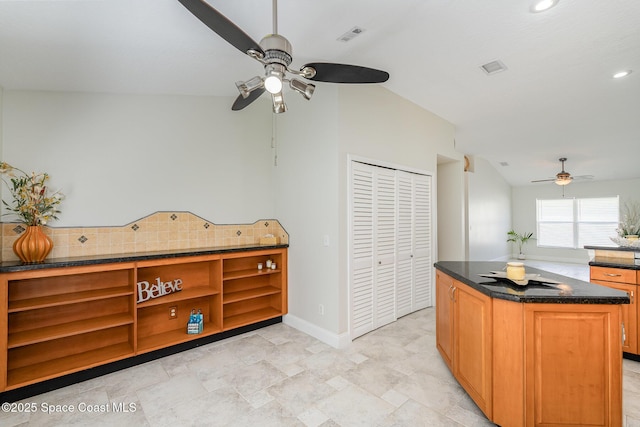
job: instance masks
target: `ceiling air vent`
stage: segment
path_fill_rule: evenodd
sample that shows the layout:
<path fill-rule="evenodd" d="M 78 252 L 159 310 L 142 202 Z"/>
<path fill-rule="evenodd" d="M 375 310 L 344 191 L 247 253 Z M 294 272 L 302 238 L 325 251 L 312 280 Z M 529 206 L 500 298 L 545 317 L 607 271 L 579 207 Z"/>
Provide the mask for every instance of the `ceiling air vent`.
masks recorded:
<path fill-rule="evenodd" d="M 345 33 L 338 38 L 337 40 L 343 42 L 347 42 L 351 40 L 359 35 L 366 30 L 363 29 L 363 28 L 355 26 Z"/>
<path fill-rule="evenodd" d="M 505 70 L 508 68 L 501 61 L 497 60 L 484 64 L 484 65 L 480 66 L 487 75 L 491 75 Z"/>

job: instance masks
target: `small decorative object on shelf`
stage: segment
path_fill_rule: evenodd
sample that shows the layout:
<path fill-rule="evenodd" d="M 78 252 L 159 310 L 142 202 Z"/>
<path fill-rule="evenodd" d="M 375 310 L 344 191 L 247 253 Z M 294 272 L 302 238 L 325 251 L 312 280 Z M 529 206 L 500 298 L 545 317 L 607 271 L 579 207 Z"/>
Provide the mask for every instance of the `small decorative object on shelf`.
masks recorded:
<path fill-rule="evenodd" d="M 203 332 L 203 315 L 201 309 L 198 309 L 197 314 L 195 309 L 192 309 L 191 313 L 187 327 L 187 334 L 199 334 Z"/>
<path fill-rule="evenodd" d="M 16 168 L 5 162 L 0 162 L 0 172 L 3 176 L 3 181 L 11 193 L 13 199 L 12 204 L 2 200 L 5 207 L 9 210 L 9 214 L 15 215 L 28 227 L 14 243 L 13 249 L 17 256 L 25 263 L 35 263 L 42 262 L 50 252 L 53 247 L 53 242 L 42 230 L 41 226 L 53 219 L 57 219 L 59 213 L 58 206 L 64 196 L 58 191 L 48 195 L 48 188 L 46 184 L 49 178 L 48 173 L 34 173 L 28 174 L 20 169 Z"/>
<path fill-rule="evenodd" d="M 523 252 L 523 247 L 529 240 L 533 239 L 533 233 L 528 233 L 520 234 L 516 232 L 512 229 L 507 233 L 508 237 L 507 242 L 514 242 L 518 244 L 518 248 L 519 252 L 518 259 L 525 259 L 525 256 Z"/>

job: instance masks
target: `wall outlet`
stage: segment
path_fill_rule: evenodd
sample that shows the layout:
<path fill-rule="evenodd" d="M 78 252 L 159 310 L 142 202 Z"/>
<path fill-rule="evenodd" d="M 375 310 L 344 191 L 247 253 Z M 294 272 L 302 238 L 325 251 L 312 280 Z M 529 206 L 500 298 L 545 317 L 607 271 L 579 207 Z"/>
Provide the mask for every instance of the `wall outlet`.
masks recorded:
<path fill-rule="evenodd" d="M 169 319 L 177 319 L 177 306 L 172 306 L 170 307 L 169 308 Z"/>
<path fill-rule="evenodd" d="M 325 313 L 325 309 L 323 304 L 319 304 L 319 313 L 320 315 L 324 315 Z"/>

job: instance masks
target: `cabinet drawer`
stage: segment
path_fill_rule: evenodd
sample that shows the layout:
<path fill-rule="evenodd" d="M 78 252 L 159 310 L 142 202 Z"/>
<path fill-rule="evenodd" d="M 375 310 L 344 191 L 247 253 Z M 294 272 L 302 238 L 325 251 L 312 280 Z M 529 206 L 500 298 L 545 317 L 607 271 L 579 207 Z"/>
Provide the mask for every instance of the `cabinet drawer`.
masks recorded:
<path fill-rule="evenodd" d="M 612 282 L 623 283 L 627 283 L 636 284 L 636 270 L 626 269 L 620 268 L 598 267 L 591 266 L 590 269 L 590 276 L 591 280 L 600 280 Z"/>

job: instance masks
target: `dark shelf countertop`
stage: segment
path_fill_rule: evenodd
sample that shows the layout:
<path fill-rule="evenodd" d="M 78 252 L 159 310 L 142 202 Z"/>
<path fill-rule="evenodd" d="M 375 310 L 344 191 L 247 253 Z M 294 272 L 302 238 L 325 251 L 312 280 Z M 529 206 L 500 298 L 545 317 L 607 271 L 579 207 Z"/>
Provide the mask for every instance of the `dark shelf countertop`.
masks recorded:
<path fill-rule="evenodd" d="M 630 300 L 626 292 L 621 291 L 571 278 L 531 267 L 525 266 L 527 274 L 538 274 L 542 277 L 562 282 L 564 290 L 557 285 L 536 283 L 525 286 L 521 286 L 505 281 L 482 277 L 478 274 L 485 274 L 491 271 L 502 271 L 507 262 L 460 261 L 440 261 L 435 263 L 435 268 L 452 277 L 493 298 L 523 303 L 585 304 L 629 304 Z"/>
<path fill-rule="evenodd" d="M 587 249 L 594 250 L 613 251 L 636 252 L 640 252 L 640 247 L 617 246 L 594 246 L 586 245 L 582 248 Z"/>
<path fill-rule="evenodd" d="M 595 266 L 613 268 L 620 268 L 636 270 L 640 270 L 640 258 L 636 259 L 640 254 L 636 255 L 630 253 L 640 252 L 640 248 L 634 247 L 604 246 L 591 246 L 585 245 L 584 249 L 595 250 L 595 255 L 589 262 L 589 266 Z M 616 254 L 614 252 L 623 252 Z"/>
<path fill-rule="evenodd" d="M 4 273 L 45 269 L 106 264 L 114 263 L 129 262 L 158 259 L 195 256 L 250 251 L 268 249 L 288 248 L 289 244 L 263 245 L 254 244 L 252 245 L 228 246 L 178 250 L 156 251 L 90 256 L 48 259 L 41 263 L 26 264 L 19 261 L 0 262 L 0 273 Z"/>

